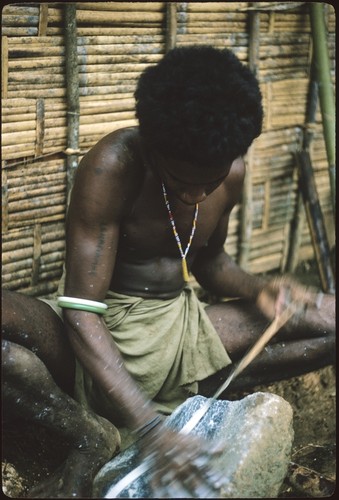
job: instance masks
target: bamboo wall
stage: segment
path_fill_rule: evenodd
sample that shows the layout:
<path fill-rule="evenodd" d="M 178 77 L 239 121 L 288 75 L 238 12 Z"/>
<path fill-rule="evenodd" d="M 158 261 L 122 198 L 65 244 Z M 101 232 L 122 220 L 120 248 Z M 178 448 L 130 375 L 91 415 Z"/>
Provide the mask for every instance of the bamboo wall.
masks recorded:
<path fill-rule="evenodd" d="M 248 2 L 116 2 L 80 3 L 76 5 L 79 108 L 79 130 L 77 160 L 104 135 L 118 128 L 135 124 L 133 94 L 138 76 L 147 65 L 157 63 L 169 46 L 207 43 L 219 47 L 230 47 L 244 63 L 249 64 L 250 54 L 263 92 L 265 116 L 263 135 L 255 141 L 247 156 L 250 196 L 246 205 L 251 220 L 246 228 L 239 228 L 243 205 L 236 206 L 231 219 L 227 251 L 251 272 L 285 269 L 297 199 L 295 152 L 299 147 L 304 124 L 312 47 L 308 6 L 303 2 L 255 2 L 255 12 Z M 62 270 L 69 148 L 67 128 L 70 122 L 71 109 L 67 109 L 67 83 L 65 75 L 65 5 L 60 3 L 7 4 L 2 13 L 2 160 L 3 216 L 2 230 L 3 252 L 2 278 L 4 287 L 33 295 L 48 295 L 54 293 Z M 321 116 L 318 110 L 311 151 L 320 201 L 326 220 L 330 242 L 334 240 L 327 161 L 322 132 Z M 327 3 L 325 10 L 332 69 L 334 79 L 335 10 Z M 314 257 L 308 227 L 305 221 L 298 256 L 299 261 Z M 257 35 L 251 38 L 250 27 L 256 11 Z"/>

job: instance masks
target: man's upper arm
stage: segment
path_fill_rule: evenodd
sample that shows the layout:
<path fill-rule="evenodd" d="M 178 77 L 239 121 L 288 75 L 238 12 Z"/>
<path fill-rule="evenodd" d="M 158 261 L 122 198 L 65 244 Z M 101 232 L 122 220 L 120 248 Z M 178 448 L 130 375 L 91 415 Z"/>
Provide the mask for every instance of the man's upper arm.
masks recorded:
<path fill-rule="evenodd" d="M 224 212 L 219 220 L 215 230 L 209 239 L 207 247 L 210 253 L 222 251 L 227 238 L 229 221 L 231 212 L 235 206 L 240 201 L 241 197 L 245 173 L 245 164 L 243 158 L 238 158 L 233 164 L 230 172 L 225 181 L 225 198 L 226 200 Z"/>
<path fill-rule="evenodd" d="M 71 296 L 96 300 L 103 300 L 109 287 L 114 267 L 119 237 L 119 227 L 125 209 L 126 199 L 125 185 L 130 184 L 124 171 L 124 167 L 114 149 L 105 145 L 97 146 L 84 157 L 78 168 L 73 189 L 67 218 L 66 235 L 66 271 L 65 294 Z"/>

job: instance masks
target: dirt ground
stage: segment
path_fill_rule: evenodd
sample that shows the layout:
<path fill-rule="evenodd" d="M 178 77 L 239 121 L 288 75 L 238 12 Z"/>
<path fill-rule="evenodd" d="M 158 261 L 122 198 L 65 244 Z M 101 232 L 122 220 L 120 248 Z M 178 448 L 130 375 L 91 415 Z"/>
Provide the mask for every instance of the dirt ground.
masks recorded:
<path fill-rule="evenodd" d="M 336 465 L 336 376 L 334 367 L 327 367 L 306 375 L 267 386 L 260 386 L 254 389 L 270 392 L 280 395 L 290 403 L 294 412 L 294 430 L 295 434 L 289 470 L 279 496 L 281 498 L 328 497 L 334 493 Z M 13 498 L 26 497 L 28 489 L 48 475 L 62 463 L 67 453 L 67 445 L 34 425 L 12 422 L 3 424 L 2 477 L 2 485 L 4 494 Z M 243 393 L 240 397 L 249 393 Z"/>

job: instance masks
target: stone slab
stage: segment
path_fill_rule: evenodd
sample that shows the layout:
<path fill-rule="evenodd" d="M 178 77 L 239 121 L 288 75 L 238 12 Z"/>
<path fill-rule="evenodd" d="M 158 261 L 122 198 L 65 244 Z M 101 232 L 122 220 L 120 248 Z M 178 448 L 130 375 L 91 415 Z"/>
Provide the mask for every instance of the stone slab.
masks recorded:
<path fill-rule="evenodd" d="M 253 498 L 276 497 L 286 475 L 290 457 L 293 439 L 293 414 L 291 406 L 283 398 L 269 393 L 257 392 L 238 401 L 216 400 L 192 432 L 208 440 L 220 442 L 224 450 L 219 459 L 213 461 L 213 469 L 223 471 L 223 484 L 218 498 Z M 104 466 L 97 475 L 94 482 L 94 497 L 99 498 L 111 498 L 110 493 L 114 485 L 131 470 L 137 467 L 141 461 L 137 445 L 133 444 Z M 206 398 L 198 395 L 189 399 L 175 410 L 165 421 L 166 426 L 180 430 L 197 410 L 206 402 Z M 149 483 L 149 476 L 146 472 L 118 495 L 122 498 L 153 498 Z M 170 498 L 178 498 L 174 495 Z"/>

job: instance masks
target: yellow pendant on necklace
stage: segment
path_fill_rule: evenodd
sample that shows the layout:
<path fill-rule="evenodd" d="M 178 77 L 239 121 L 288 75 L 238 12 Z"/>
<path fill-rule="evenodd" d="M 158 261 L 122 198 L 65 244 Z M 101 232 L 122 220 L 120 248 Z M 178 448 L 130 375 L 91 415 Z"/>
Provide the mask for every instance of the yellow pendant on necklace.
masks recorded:
<path fill-rule="evenodd" d="M 189 280 L 189 276 L 187 264 L 186 259 L 184 256 L 182 259 L 182 266 L 183 278 L 185 282 L 188 282 Z"/>

